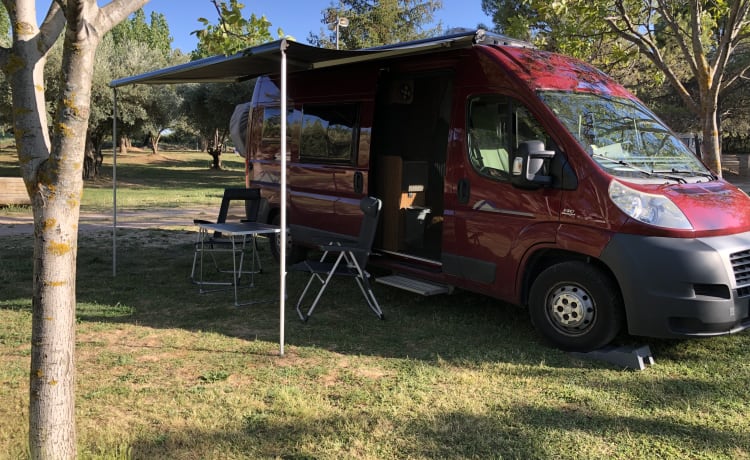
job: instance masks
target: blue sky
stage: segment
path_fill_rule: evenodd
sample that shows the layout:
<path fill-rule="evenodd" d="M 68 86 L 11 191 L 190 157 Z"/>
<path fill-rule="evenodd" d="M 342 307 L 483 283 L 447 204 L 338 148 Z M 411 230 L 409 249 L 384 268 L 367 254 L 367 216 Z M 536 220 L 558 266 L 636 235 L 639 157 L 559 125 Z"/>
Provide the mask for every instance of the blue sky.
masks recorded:
<path fill-rule="evenodd" d="M 285 34 L 291 35 L 301 42 L 306 43 L 310 32 L 318 33 L 323 26 L 320 22 L 322 10 L 333 3 L 333 0 L 243 0 L 245 16 L 254 13 L 259 16 L 264 15 L 272 24 L 271 31 L 275 35 L 278 27 L 282 28 Z M 179 48 L 184 52 L 193 51 L 197 42 L 194 35 L 189 33 L 203 27 L 196 19 L 202 16 L 214 23 L 218 22 L 216 11 L 210 0 L 151 0 L 145 7 L 148 17 L 151 11 L 156 11 L 165 15 L 174 39 L 173 48 Z M 444 29 L 455 27 L 464 27 L 473 28 L 480 23 L 491 25 L 491 20 L 481 11 L 481 0 L 443 0 L 443 6 L 436 18 L 442 22 Z"/>

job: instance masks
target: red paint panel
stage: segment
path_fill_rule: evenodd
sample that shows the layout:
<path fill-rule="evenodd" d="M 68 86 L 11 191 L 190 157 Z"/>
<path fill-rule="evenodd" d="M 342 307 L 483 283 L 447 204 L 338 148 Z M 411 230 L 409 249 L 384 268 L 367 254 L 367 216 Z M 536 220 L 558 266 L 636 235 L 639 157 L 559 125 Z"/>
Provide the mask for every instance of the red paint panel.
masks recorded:
<path fill-rule="evenodd" d="M 732 185 L 722 180 L 712 182 L 677 185 L 662 186 L 650 192 L 664 194 L 681 209 L 693 226 L 695 236 L 724 235 L 750 231 L 750 198 L 744 193 Z"/>

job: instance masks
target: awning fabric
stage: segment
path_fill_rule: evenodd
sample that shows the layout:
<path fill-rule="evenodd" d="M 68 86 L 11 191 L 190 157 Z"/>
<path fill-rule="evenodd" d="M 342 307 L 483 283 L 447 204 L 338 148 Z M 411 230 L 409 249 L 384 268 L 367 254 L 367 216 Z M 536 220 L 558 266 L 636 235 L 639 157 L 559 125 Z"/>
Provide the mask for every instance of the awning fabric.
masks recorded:
<path fill-rule="evenodd" d="M 109 85 L 114 88 L 134 84 L 164 84 L 212 82 L 227 83 L 247 80 L 258 76 L 279 74 L 281 56 L 282 52 L 286 54 L 288 73 L 349 64 L 360 62 L 431 53 L 443 50 L 465 48 L 473 45 L 482 32 L 473 31 L 448 36 L 375 48 L 352 51 L 319 48 L 284 39 L 249 48 L 230 56 L 219 55 L 112 81 Z"/>

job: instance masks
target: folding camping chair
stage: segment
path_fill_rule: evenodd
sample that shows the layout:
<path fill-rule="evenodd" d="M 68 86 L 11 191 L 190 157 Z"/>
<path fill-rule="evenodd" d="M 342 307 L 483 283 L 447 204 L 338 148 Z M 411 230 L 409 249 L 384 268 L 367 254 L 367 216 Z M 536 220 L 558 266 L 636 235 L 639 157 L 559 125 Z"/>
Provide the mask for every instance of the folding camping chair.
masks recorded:
<path fill-rule="evenodd" d="M 324 252 L 320 260 L 307 260 L 294 265 L 294 269 L 308 272 L 310 277 L 296 305 L 296 309 L 301 319 L 305 322 L 313 312 L 333 276 L 345 276 L 354 278 L 368 305 L 379 318 L 383 319 L 383 314 L 373 292 L 369 281 L 370 275 L 365 269 L 371 250 L 377 227 L 382 204 L 381 200 L 371 197 L 365 197 L 360 202 L 360 208 L 364 213 L 358 238 L 337 240 L 332 241 L 318 247 Z M 314 280 L 320 282 L 321 286 L 314 300 L 305 314 L 302 310 L 302 304 L 305 296 Z"/>
<path fill-rule="evenodd" d="M 203 281 L 202 260 L 202 254 L 209 254 L 218 273 L 234 273 L 235 270 L 221 269 L 215 257 L 215 253 L 224 253 L 241 250 L 239 267 L 242 267 L 244 260 L 244 244 L 238 246 L 233 246 L 231 240 L 222 236 L 219 231 L 209 236 L 199 232 L 198 239 L 194 245 L 194 257 L 190 277 L 193 283 L 201 285 L 228 285 L 232 283 Z M 244 209 L 245 217 L 241 222 L 257 222 L 261 200 L 260 188 L 225 188 L 218 216 L 215 222 L 199 219 L 194 219 L 194 224 L 207 223 L 225 223 L 229 215 L 231 201 L 244 201 Z M 257 273 L 262 272 L 262 267 L 257 250 L 255 238 L 251 240 L 253 261 L 251 271 L 240 271 L 234 274 L 239 276 L 243 273 Z M 201 279 L 196 281 L 195 277 L 199 256 L 201 261 Z"/>

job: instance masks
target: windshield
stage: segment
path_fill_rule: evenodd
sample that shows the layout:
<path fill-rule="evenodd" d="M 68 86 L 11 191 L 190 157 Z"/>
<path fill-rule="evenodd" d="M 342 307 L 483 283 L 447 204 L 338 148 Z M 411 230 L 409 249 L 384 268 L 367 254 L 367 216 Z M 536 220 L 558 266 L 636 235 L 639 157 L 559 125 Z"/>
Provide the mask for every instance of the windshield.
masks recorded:
<path fill-rule="evenodd" d="M 652 112 L 636 101 L 628 99 L 585 93 L 542 91 L 539 95 L 582 146 L 603 169 L 614 176 L 633 178 L 652 178 L 685 182 L 694 178 L 702 180 L 714 177 L 695 156 Z"/>

